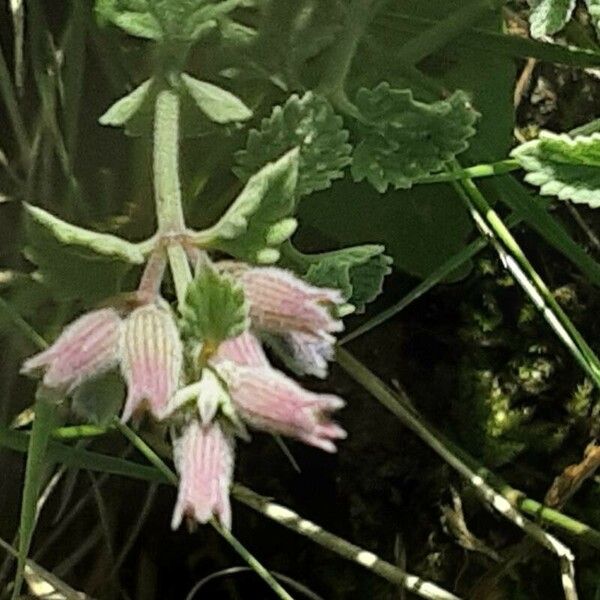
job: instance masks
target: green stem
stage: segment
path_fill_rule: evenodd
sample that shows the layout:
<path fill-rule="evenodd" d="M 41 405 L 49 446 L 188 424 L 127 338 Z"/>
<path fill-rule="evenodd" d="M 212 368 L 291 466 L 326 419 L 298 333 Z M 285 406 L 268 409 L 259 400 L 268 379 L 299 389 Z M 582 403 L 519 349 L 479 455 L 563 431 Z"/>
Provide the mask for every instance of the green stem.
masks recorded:
<path fill-rule="evenodd" d="M 181 189 L 179 178 L 179 143 L 180 101 L 176 92 L 167 89 L 160 92 L 156 98 L 154 130 L 153 167 L 156 210 L 159 232 L 165 234 L 175 234 L 182 233 L 185 228 L 185 224 L 182 206 Z"/>
<path fill-rule="evenodd" d="M 482 164 L 454 171 L 434 174 L 422 177 L 415 180 L 415 184 L 425 184 L 449 182 L 458 180 L 479 178 L 496 176 L 512 172 L 521 168 L 518 162 L 513 159 L 507 159 L 493 163 Z"/>
<path fill-rule="evenodd" d="M 345 83 L 353 62 L 358 46 L 366 28 L 374 15 L 372 8 L 375 0 L 354 0 L 348 9 L 344 28 L 337 43 L 332 50 L 318 86 L 318 91 L 328 97 L 338 105 L 347 105 L 348 101 L 345 92 Z M 354 114 L 355 110 L 350 103 L 346 108 Z"/>
<path fill-rule="evenodd" d="M 462 180 L 454 183 L 454 187 L 467 205 L 480 228 L 493 243 L 508 269 L 528 295 L 534 304 L 541 312 L 547 322 L 563 342 L 580 365 L 600 389 L 600 361 L 558 303 L 540 276 L 535 270 L 502 220 L 487 202 L 483 195 L 471 180 Z"/>
<path fill-rule="evenodd" d="M 181 188 L 179 176 L 179 143 L 180 101 L 177 93 L 171 90 L 163 90 L 157 95 L 155 110 L 153 165 L 156 209 L 159 233 L 164 234 L 179 234 L 185 232 L 185 221 L 182 205 Z M 184 302 L 188 284 L 193 277 L 185 251 L 179 243 L 169 245 L 167 252 L 179 304 Z"/>
<path fill-rule="evenodd" d="M 458 450 L 418 414 L 407 397 L 400 400 L 393 391 L 364 365 L 343 349 L 338 349 L 337 361 L 350 376 L 373 395 L 376 399 L 422 439 L 431 448 L 470 483 L 482 497 L 486 501 L 505 517 L 512 522 L 538 543 L 559 557 L 561 566 L 566 597 L 573 600 L 577 596 L 570 591 L 575 589 L 574 580 L 574 558 L 569 548 L 553 536 L 544 531 L 539 525 L 527 519 L 501 494 L 496 491 L 484 478 L 488 471 L 481 467 L 476 468 L 465 460 L 465 453 Z"/>
<path fill-rule="evenodd" d="M 110 431 L 110 427 L 91 425 L 78 425 L 76 426 L 69 426 L 57 428 L 52 431 L 51 436 L 53 439 L 62 440 L 68 440 L 102 436 L 103 435 Z"/>

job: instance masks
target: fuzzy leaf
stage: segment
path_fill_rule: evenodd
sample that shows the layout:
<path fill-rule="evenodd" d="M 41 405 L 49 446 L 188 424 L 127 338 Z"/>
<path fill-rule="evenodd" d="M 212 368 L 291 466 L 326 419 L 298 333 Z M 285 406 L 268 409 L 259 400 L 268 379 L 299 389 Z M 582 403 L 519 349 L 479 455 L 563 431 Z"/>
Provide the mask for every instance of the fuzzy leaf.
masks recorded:
<path fill-rule="evenodd" d="M 279 250 L 276 248 L 293 234 L 297 225 L 296 221 L 292 216 L 295 205 L 294 197 L 298 176 L 298 149 L 289 152 L 275 162 L 269 163 L 250 179 L 240 194 L 215 226 L 198 234 L 198 242 L 203 245 L 208 245 L 232 255 L 256 263 L 275 263 L 279 258 Z"/>
<path fill-rule="evenodd" d="M 230 12 L 238 6 L 244 4 L 244 0 L 225 0 L 221 1 L 201 0 L 96 0 L 96 11 L 101 21 L 110 22 L 132 35 L 146 39 L 159 40 L 181 41 L 190 43 L 196 40 L 215 23 L 215 19 L 223 16 Z"/>
<path fill-rule="evenodd" d="M 65 222 L 39 208 L 26 205 L 28 245 L 25 252 L 29 260 L 37 266 L 40 279 L 49 287 L 57 298 L 70 300 L 81 299 L 91 302 L 119 292 L 121 280 L 132 264 L 141 264 L 145 261 L 144 255 L 138 246 L 111 235 L 92 232 Z"/>
<path fill-rule="evenodd" d="M 252 129 L 249 134 L 246 149 L 237 153 L 236 158 L 239 165 L 233 170 L 242 179 L 246 180 L 259 169 L 292 148 L 298 147 L 300 151 L 297 194 L 301 196 L 330 187 L 332 181 L 343 176 L 343 170 L 351 161 L 350 155 L 351 147 L 347 142 L 349 134 L 343 127 L 342 117 L 336 115 L 328 100 L 309 91 L 303 96 L 292 95 L 283 106 L 276 106 L 273 110 L 271 116 L 262 120 L 260 129 Z"/>
<path fill-rule="evenodd" d="M 541 195 L 553 195 L 562 200 L 570 200 L 574 202 L 587 204 L 594 209 L 600 206 L 600 133 L 572 138 L 565 134 L 556 134 L 549 132 L 542 132 L 537 140 L 529 141 L 514 149 L 512 155 L 528 173 L 525 178 L 528 183 L 540 187 Z"/>
<path fill-rule="evenodd" d="M 529 16 L 530 26 L 530 32 L 532 37 L 538 39 L 553 35 L 563 29 L 570 19 L 576 4 L 576 0 L 528 0 L 532 9 Z"/>
<path fill-rule="evenodd" d="M 152 79 L 148 79 L 137 87 L 130 93 L 116 101 L 99 119 L 99 124 L 110 126 L 122 126 L 132 118 L 142 107 L 146 99 L 152 83 Z"/>
<path fill-rule="evenodd" d="M 134 264 L 143 264 L 145 260 L 144 254 L 138 246 L 114 235 L 99 233 L 70 224 L 42 209 L 25 203 L 27 212 L 32 221 L 49 231 L 60 243 L 67 245 L 81 246 L 103 256 L 112 257 Z"/>
<path fill-rule="evenodd" d="M 211 265 L 203 265 L 199 270 L 194 279 L 188 287 L 185 302 L 181 309 L 182 321 L 182 330 L 184 334 L 192 338 L 214 346 L 228 338 L 234 337 L 242 333 L 248 327 L 248 306 L 245 300 L 242 286 L 229 276 L 218 272 Z"/>
<path fill-rule="evenodd" d="M 110 22 L 119 27 L 131 35 L 146 39 L 157 40 L 163 38 L 163 32 L 161 24 L 152 10 L 151 4 L 149 0 L 96 0 L 96 11 L 100 21 L 105 23 Z"/>
<path fill-rule="evenodd" d="M 252 117 L 252 111 L 235 95 L 219 87 L 204 81 L 200 81 L 184 73 L 181 77 L 184 84 L 187 90 L 197 105 L 210 120 L 220 124 L 224 124 L 239 121 L 245 121 Z"/>
<path fill-rule="evenodd" d="M 295 264 L 303 264 L 302 274 L 304 278 L 311 283 L 318 286 L 339 289 L 342 293 L 346 301 L 354 306 L 357 312 L 363 312 L 366 304 L 372 301 L 381 293 L 384 279 L 391 271 L 392 259 L 384 254 L 385 248 L 380 245 L 362 245 L 325 253 L 312 255 L 305 255 L 294 252 L 292 256 L 292 262 L 296 258 Z"/>
<path fill-rule="evenodd" d="M 385 81 L 372 90 L 361 88 L 357 95 L 356 104 L 367 123 L 361 126 L 362 141 L 358 144 L 353 157 L 352 174 L 356 182 L 367 179 L 380 193 L 385 192 L 390 184 L 398 188 L 410 188 L 416 179 L 442 169 L 445 163 L 468 147 L 467 140 L 475 134 L 474 124 L 479 114 L 472 108 L 466 94 L 458 90 L 448 99 L 428 104 L 416 101 L 410 89 L 393 89 Z"/>

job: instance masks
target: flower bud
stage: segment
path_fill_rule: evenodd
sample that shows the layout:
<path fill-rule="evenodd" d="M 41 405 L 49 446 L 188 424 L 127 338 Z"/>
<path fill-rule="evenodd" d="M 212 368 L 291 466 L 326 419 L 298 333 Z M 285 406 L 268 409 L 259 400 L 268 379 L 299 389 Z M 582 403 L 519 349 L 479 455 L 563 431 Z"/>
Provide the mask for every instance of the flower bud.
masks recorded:
<path fill-rule="evenodd" d="M 219 423 L 215 421 L 205 426 L 194 419 L 184 427 L 181 437 L 174 439 L 174 461 L 180 477 L 178 496 L 172 519 L 172 528 L 177 530 L 184 516 L 191 518 L 200 523 L 207 523 L 214 516 L 218 517 L 222 525 L 229 529 L 231 525 L 231 511 L 229 493 L 233 475 L 234 459 L 234 447 L 233 438 L 224 432 Z"/>
<path fill-rule="evenodd" d="M 46 350 L 26 360 L 20 372 L 28 375 L 40 371 L 44 372 L 43 382 L 46 387 L 63 390 L 68 394 L 78 385 L 84 381 L 106 372 L 118 365 L 118 352 L 122 321 L 117 312 L 109 307 L 87 313 L 67 326 L 54 343 Z"/>
<path fill-rule="evenodd" d="M 178 387 L 181 375 L 183 360 L 182 344 L 176 324 L 169 309 L 150 304 L 136 309 L 126 318 L 121 344 L 121 364 L 122 372 L 128 386 L 128 394 L 122 417 L 124 423 L 134 415 L 146 409 L 157 419 L 162 419 L 171 397 Z"/>
<path fill-rule="evenodd" d="M 342 428 L 328 419 L 328 413 L 343 407 L 345 401 L 334 395 L 313 393 L 305 389 L 282 373 L 269 367 L 249 367 L 239 366 L 231 362 L 224 362 L 216 368 L 228 386 L 228 390 L 236 409 L 244 420 L 256 428 L 278 434 L 287 435 L 329 452 L 335 452 L 336 448 L 333 440 L 346 438 L 346 433 Z"/>

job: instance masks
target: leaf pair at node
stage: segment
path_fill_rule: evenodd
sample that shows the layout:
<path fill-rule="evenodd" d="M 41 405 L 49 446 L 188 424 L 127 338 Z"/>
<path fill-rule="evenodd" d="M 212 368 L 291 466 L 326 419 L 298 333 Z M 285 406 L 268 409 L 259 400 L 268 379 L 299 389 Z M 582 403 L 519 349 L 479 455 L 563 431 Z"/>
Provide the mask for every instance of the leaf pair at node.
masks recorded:
<path fill-rule="evenodd" d="M 185 106 L 191 105 L 200 110 L 209 123 L 215 123 L 219 125 L 225 125 L 247 120 L 252 117 L 252 111 L 236 96 L 227 90 L 208 82 L 199 80 L 183 72 L 177 79 L 176 88 Z M 119 127 L 124 126 L 130 135 L 138 135 L 151 131 L 154 103 L 161 86 L 155 79 L 148 79 L 127 95 L 117 101 L 100 117 L 99 122 L 103 125 Z M 185 123 L 181 130 L 184 135 L 194 135 L 203 130 L 196 111 L 196 115 L 187 121 L 197 121 L 188 128 Z"/>
<path fill-rule="evenodd" d="M 111 23 L 133 36 L 161 42 L 184 42 L 192 44 L 209 30 L 216 26 L 218 20 L 239 6 L 245 4 L 244 0 L 226 0 L 222 1 L 202 0 L 96 0 L 96 10 L 101 22 Z"/>

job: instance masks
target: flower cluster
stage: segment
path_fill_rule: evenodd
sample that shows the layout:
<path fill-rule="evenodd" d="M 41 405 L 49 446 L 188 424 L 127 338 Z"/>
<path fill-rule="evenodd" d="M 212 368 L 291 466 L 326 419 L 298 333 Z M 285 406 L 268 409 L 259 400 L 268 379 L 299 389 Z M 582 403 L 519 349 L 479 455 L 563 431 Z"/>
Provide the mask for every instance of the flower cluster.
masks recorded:
<path fill-rule="evenodd" d="M 244 423 L 255 429 L 289 436 L 328 452 L 336 452 L 335 442 L 345 437 L 345 431 L 330 419 L 329 414 L 345 405 L 338 396 L 310 392 L 271 365 L 263 349 L 262 339 L 274 346 L 298 372 L 323 377 L 333 353 L 335 334 L 343 328 L 341 321 L 334 316 L 335 308 L 344 302 L 339 291 L 309 285 L 288 271 L 273 267 L 257 267 L 226 261 L 216 264 L 216 269 L 235 279 L 242 286 L 250 317 L 248 326 L 241 334 L 223 341 L 208 353 L 195 381 L 185 370 L 187 347 L 182 341 L 178 325 L 169 305 L 157 295 L 124 315 L 111 307 L 87 313 L 66 327 L 52 346 L 24 362 L 22 372 L 28 374 L 43 373 L 43 385 L 69 394 L 82 382 L 119 367 L 128 389 L 121 420 L 139 419 L 146 411 L 157 420 L 172 423 L 174 460 L 180 479 L 179 492 L 172 523 L 175 529 L 185 517 L 204 523 L 216 516 L 226 528 L 231 524 L 229 493 L 233 475 L 235 434 L 244 434 Z"/>

